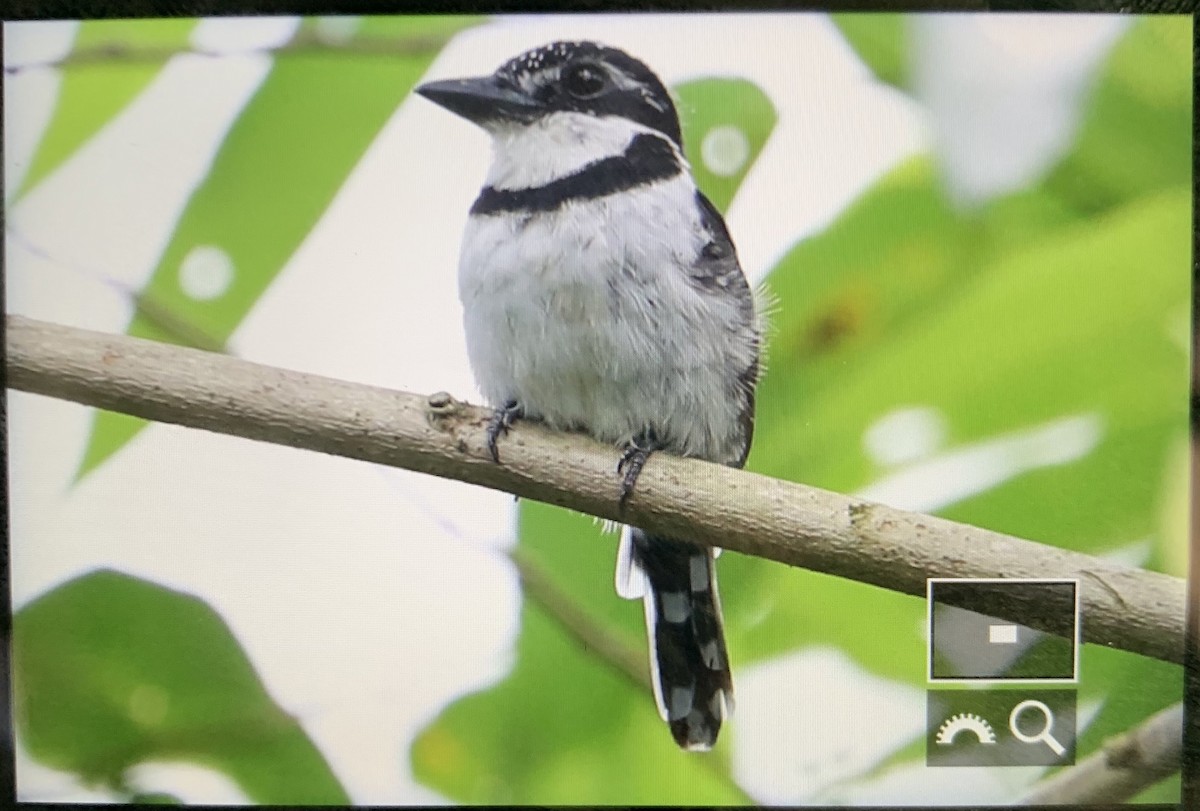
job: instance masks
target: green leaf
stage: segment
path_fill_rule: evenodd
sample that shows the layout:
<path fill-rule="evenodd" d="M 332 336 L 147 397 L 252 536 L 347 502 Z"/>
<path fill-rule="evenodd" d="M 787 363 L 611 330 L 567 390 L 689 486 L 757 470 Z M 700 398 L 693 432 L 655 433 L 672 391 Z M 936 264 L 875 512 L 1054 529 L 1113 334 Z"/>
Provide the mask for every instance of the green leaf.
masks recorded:
<path fill-rule="evenodd" d="M 698 185 L 720 211 L 725 212 L 734 195 L 761 152 L 777 121 L 775 109 L 769 98 L 758 86 L 748 80 L 727 78 L 707 78 L 680 84 L 674 90 L 684 132 L 684 147 Z"/>
<path fill-rule="evenodd" d="M 221 146 L 206 177 L 193 194 L 143 294 L 143 302 L 128 329 L 129 335 L 174 343 L 196 343 L 195 334 L 203 335 L 206 348 L 219 349 L 242 321 L 318 221 L 356 163 L 398 105 L 403 101 L 451 33 L 475 19 L 430 16 L 364 21 L 355 38 L 393 35 L 393 53 L 340 58 L 335 53 L 306 49 L 280 55 L 253 99 L 246 105 Z M 98 410 L 77 479 L 95 469 L 136 435 L 147 424 L 141 419 Z M 189 294 L 181 279 L 187 277 L 186 269 L 229 282 L 198 294 Z M 296 36 L 306 37 L 314 22 L 308 21 Z"/>
<path fill-rule="evenodd" d="M 701 756 L 680 751 L 656 711 L 644 655 L 647 646 L 641 602 L 621 600 L 614 592 L 615 536 L 603 534 L 593 518 L 539 503 L 523 502 L 520 509 L 520 548 L 590 620 L 642 658 L 647 681 L 639 684 L 566 634 L 561 624 L 526 592 L 515 670 L 498 685 L 454 702 L 418 737 L 413 749 L 413 768 L 419 779 L 456 800 L 469 803 L 596 804 L 743 804 L 749 800 L 729 775 L 726 752 L 730 733 L 724 733 L 716 753 Z M 774 107 L 756 85 L 737 79 L 705 79 L 676 88 L 685 130 L 684 141 L 701 189 L 724 211 L 775 125 Z M 721 126 L 737 130 L 746 140 L 746 157 L 730 175 L 719 175 L 703 165 L 703 141 Z"/>
<path fill-rule="evenodd" d="M 1078 738 L 1078 751 L 1082 754 L 1100 750 L 1107 739 L 1136 727 L 1149 716 L 1183 699 L 1184 678 L 1182 668 L 1174 664 L 1087 644 L 1082 650 L 1080 662 L 1081 687 L 1095 687 L 1101 675 L 1104 683 L 1101 691 L 1088 690 L 1092 695 L 1098 692 L 1104 697 L 1104 704 L 1099 713 Z"/>
<path fill-rule="evenodd" d="M 879 80 L 902 89 L 908 86 L 910 65 L 908 57 L 910 45 L 905 14 L 877 14 L 833 13 L 831 18 L 853 49 Z"/>
<path fill-rule="evenodd" d="M 17 726 L 29 755 L 48 766 L 77 773 L 86 783 L 125 787 L 129 768 L 149 760 L 183 760 L 208 766 L 227 774 L 255 802 L 283 804 L 345 804 L 349 799 L 324 758 L 296 720 L 273 702 L 245 653 L 219 614 L 199 598 L 115 571 L 103 570 L 82 575 L 35 599 L 15 614 L 13 625 L 14 708 Z"/>
<path fill-rule="evenodd" d="M 184 803 L 179 798 L 171 794 L 163 792 L 149 792 L 145 793 L 134 793 L 129 798 L 130 804 L 147 805 L 181 805 Z"/>
<path fill-rule="evenodd" d="M 834 387 L 851 359 L 873 347 L 886 346 L 892 334 L 914 318 L 938 305 L 940 297 L 966 273 L 970 238 L 937 183 L 929 160 L 919 157 L 898 166 L 849 207 L 825 232 L 797 244 L 772 271 L 767 282 L 781 304 L 772 317 L 767 354 L 767 371 L 758 397 L 756 429 L 769 431 L 795 413 L 795 403 L 807 401 L 812 392 Z M 762 450 L 776 446 L 757 437 L 751 459 L 752 467 L 772 475 L 797 474 L 785 461 L 776 462 Z"/>
<path fill-rule="evenodd" d="M 1169 804 L 1178 806 L 1182 797 L 1182 789 L 1181 774 L 1177 771 L 1175 774 L 1155 784 L 1137 795 L 1129 802 L 1139 804 L 1150 804 L 1157 803 L 1165 805 Z"/>
<path fill-rule="evenodd" d="M 133 22 L 126 20 L 90 20 L 82 22 L 71 55 L 62 69 L 62 81 L 54 114 L 32 157 L 30 166 L 14 196 L 14 202 L 60 165 L 135 99 L 157 75 L 173 50 L 184 50 L 196 21 L 192 19 L 159 19 Z M 144 50 L 148 56 L 134 60 L 122 57 L 126 50 Z"/>
<path fill-rule="evenodd" d="M 1144 194 L 1170 187 L 1190 179 L 1192 166 L 1192 21 L 1190 17 L 1153 16 L 1141 18 L 1115 47 L 1098 78 L 1074 150 L 1047 179 L 1048 186 L 1082 211 L 1095 212 L 1110 208 Z"/>
<path fill-rule="evenodd" d="M 936 511 L 956 520 L 1084 551 L 1100 552 L 1154 535 L 1161 523 L 1159 490 L 1171 443 L 1186 424 L 1187 361 L 1166 330 L 1177 309 L 1188 301 L 1189 192 L 1184 188 L 1127 206 L 1108 217 L 1066 227 L 1023 249 L 1007 250 L 994 259 L 972 253 L 971 242 L 935 216 L 932 199 L 916 193 L 905 195 L 912 203 L 911 261 L 894 248 L 883 198 L 875 193 L 820 238 L 800 244 L 771 276 L 784 301 L 766 378 L 760 388 L 759 430 L 750 466 L 764 473 L 849 493 L 944 454 L 956 453 L 1080 414 L 1096 423 L 1095 447 L 1069 460 L 1032 467 Z M 923 601 L 857 584 L 735 557 L 723 563 L 722 577 L 738 600 L 726 599 L 726 614 L 737 616 L 740 602 L 758 621 L 740 642 L 740 656 L 762 657 L 805 644 L 837 645 L 875 673 L 914 683 L 921 680 L 919 627 Z M 940 443 L 911 466 L 888 467 L 874 460 L 864 448 L 864 434 L 884 415 L 915 406 L 927 409 L 944 428 Z M 852 244 L 855 224 L 878 223 L 873 253 Z M 830 311 L 853 313 L 836 332 L 821 326 Z M 854 616 L 831 622 L 828 611 L 836 605 L 855 605 Z M 836 342 L 808 337 L 840 335 Z"/>
<path fill-rule="evenodd" d="M 1189 520 L 1191 513 L 1191 449 L 1186 433 L 1180 433 L 1169 450 L 1162 478 L 1160 505 L 1160 527 L 1157 535 L 1158 543 L 1152 554 L 1150 565 L 1156 569 L 1180 578 L 1188 578 L 1188 555 L 1190 544 Z"/>
<path fill-rule="evenodd" d="M 858 331 L 863 352 L 841 354 L 836 384 L 810 386 L 803 397 L 795 390 L 797 377 L 814 377 L 822 372 L 796 368 L 802 342 L 784 343 L 813 320 L 812 305 L 789 312 L 772 352 L 772 365 L 785 368 L 764 382 L 764 395 L 785 400 L 765 430 L 795 430 L 795 442 L 762 460 L 767 471 L 803 476 L 808 482 L 845 491 L 855 490 L 883 472 L 862 450 L 861 436 L 875 419 L 897 407 L 920 403 L 943 411 L 951 445 L 980 439 L 1065 414 L 1100 409 L 1112 431 L 1152 429 L 1159 434 L 1153 478 L 1159 481 L 1166 428 L 1182 425 L 1186 400 L 1186 357 L 1173 343 L 1166 327 L 1188 297 L 1187 219 L 1190 209 L 1179 190 L 1128 206 L 1108 217 L 1061 230 L 1062 235 L 1004 255 L 988 266 L 944 273 L 949 281 L 940 293 L 926 283 L 924 296 L 893 295 L 894 275 L 906 272 L 903 264 L 878 265 L 854 301 L 888 300 L 890 328 L 864 316 Z M 775 272 L 792 276 L 780 286 L 807 285 L 811 295 L 796 292 L 794 301 L 824 301 L 823 279 L 850 275 L 818 268 L 804 243 Z M 922 319 L 901 320 L 911 298 L 910 314 L 924 307 Z M 887 332 L 887 341 L 868 342 L 869 335 Z"/>
<path fill-rule="evenodd" d="M 648 687 L 643 691 L 578 645 L 556 622 L 528 600 L 522 612 L 515 670 L 498 686 L 456 701 L 416 738 L 412 751 L 413 772 L 420 781 L 463 803 L 559 805 L 730 804 L 745 802 L 745 796 L 708 761 L 713 755 L 698 756 L 678 750 L 656 711 Z M 611 570 L 604 579 L 611 586 Z"/>

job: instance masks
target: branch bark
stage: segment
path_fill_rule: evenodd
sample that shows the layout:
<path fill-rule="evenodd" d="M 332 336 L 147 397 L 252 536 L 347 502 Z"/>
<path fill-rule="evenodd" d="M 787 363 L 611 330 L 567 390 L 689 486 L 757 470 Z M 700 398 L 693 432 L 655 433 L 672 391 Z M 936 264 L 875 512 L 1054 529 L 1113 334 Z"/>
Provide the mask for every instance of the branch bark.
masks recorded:
<path fill-rule="evenodd" d="M 492 462 L 484 445 L 484 425 L 491 413 L 440 393 L 426 397 L 261 365 L 210 352 L 60 326 L 7 315 L 7 386 L 145 418 L 383 464 L 465 481 L 653 530 L 914 595 L 924 595 L 927 577 L 1079 578 L 1083 640 L 1181 663 L 1185 644 L 1185 588 L 1182 580 L 986 530 L 700 461 L 655 454 L 647 464 L 623 513 L 618 506 L 617 450 L 582 437 L 520 422 L 501 443 L 501 465 Z M 1054 631 L 1060 619 L 998 603 L 970 608 Z"/>
<path fill-rule="evenodd" d="M 1179 770 L 1181 765 L 1183 709 L 1181 704 L 1175 704 L 1152 716 L 1137 727 L 1107 740 L 1099 751 L 1042 783 L 1022 801 L 1023 805 L 1086 804 L 1101 803 L 1106 805 L 1125 801 Z"/>

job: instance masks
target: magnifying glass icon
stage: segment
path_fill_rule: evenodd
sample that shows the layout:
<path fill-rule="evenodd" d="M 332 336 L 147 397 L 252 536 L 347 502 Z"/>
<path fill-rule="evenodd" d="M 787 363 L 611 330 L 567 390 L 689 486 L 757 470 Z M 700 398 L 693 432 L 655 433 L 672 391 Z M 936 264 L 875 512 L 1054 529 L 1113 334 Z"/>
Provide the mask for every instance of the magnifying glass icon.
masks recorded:
<path fill-rule="evenodd" d="M 1053 713 L 1045 703 L 1035 700 L 1025 700 L 1015 706 L 1009 716 L 1009 728 L 1013 735 L 1020 741 L 1031 744 L 1038 743 L 1045 743 L 1056 755 L 1061 757 L 1067 751 L 1052 735 L 1054 719 Z M 1018 725 L 1019 717 L 1027 711 L 1042 715 L 1044 722 L 1039 732 L 1031 735 L 1022 732 Z"/>

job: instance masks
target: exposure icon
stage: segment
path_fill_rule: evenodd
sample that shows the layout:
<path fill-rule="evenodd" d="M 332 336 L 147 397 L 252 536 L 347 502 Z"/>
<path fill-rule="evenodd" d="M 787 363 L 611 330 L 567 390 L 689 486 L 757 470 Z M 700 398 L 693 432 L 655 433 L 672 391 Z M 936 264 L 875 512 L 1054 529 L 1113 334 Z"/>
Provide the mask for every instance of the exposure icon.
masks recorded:
<path fill-rule="evenodd" d="M 985 690 L 944 689 L 927 691 L 926 724 L 926 765 L 933 767 L 968 767 L 1062 766 L 1074 763 L 1076 732 L 1076 692 L 1070 689 L 1049 689 L 1045 690 L 1004 688 Z"/>
<path fill-rule="evenodd" d="M 936 743 L 940 745 L 952 745 L 959 733 L 973 733 L 980 744 L 996 744 L 996 736 L 991 724 L 985 719 L 978 715 L 971 713 L 961 713 L 953 716 L 941 725 L 935 739 Z"/>

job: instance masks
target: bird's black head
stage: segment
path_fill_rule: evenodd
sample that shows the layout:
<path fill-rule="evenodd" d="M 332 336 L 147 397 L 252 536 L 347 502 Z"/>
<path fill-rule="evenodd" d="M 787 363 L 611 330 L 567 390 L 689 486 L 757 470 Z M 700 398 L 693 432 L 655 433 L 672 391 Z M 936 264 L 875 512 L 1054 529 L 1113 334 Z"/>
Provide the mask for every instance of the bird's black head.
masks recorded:
<path fill-rule="evenodd" d="M 530 124 L 554 113 L 571 112 L 600 117 L 612 116 L 625 118 L 661 132 L 681 146 L 680 127 L 677 114 L 668 92 L 656 75 L 643 63 L 620 50 L 585 41 L 575 42 L 557 42 L 528 51 L 507 62 L 489 77 L 430 82 L 417 88 L 417 92 L 449 110 L 488 129 L 498 126 Z"/>

